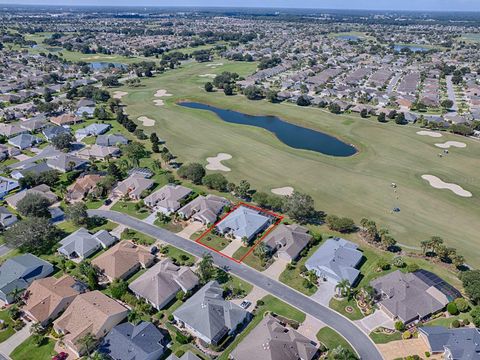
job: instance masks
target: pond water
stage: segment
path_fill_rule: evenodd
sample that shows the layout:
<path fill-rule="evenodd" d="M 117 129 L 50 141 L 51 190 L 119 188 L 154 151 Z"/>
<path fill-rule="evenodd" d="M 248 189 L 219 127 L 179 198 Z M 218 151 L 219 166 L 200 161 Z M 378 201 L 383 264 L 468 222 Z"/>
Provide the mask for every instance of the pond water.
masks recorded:
<path fill-rule="evenodd" d="M 191 102 L 181 102 L 179 105 L 187 108 L 210 111 L 214 113 L 221 119 L 229 123 L 239 124 L 259 127 L 267 130 L 271 132 L 283 143 L 293 148 L 313 151 L 327 155 L 339 157 L 346 157 L 354 155 L 357 151 L 355 147 L 327 134 L 287 122 L 275 116 L 254 116 L 234 111 L 222 109 L 201 103 Z"/>
<path fill-rule="evenodd" d="M 101 70 L 105 69 L 109 67 L 122 68 L 127 68 L 127 65 L 121 63 L 103 62 L 92 62 L 91 61 L 90 66 L 93 70 Z"/>
<path fill-rule="evenodd" d="M 426 52 L 430 50 L 429 48 L 421 46 L 422 45 L 399 45 L 395 44 L 393 48 L 394 48 L 394 51 L 399 52 L 403 49 L 406 48 L 407 48 L 414 52 Z"/>
<path fill-rule="evenodd" d="M 359 41 L 360 39 L 360 37 L 355 35 L 341 35 L 337 36 L 337 38 L 348 41 Z"/>

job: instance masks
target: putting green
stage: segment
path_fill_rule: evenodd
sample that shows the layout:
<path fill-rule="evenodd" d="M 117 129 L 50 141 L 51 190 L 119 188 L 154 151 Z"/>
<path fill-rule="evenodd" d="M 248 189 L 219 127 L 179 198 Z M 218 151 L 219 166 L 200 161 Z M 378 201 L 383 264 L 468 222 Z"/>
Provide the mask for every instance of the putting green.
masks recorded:
<path fill-rule="evenodd" d="M 255 189 L 267 192 L 287 184 L 314 197 L 317 208 L 336 214 L 354 218 L 357 222 L 363 217 L 374 219 L 379 225 L 388 227 L 400 243 L 416 246 L 423 240 L 433 235 L 442 236 L 448 246 L 457 248 L 473 266 L 480 266 L 480 241 L 476 228 L 480 214 L 480 168 L 477 163 L 480 156 L 480 142 L 445 133 L 441 141 L 460 140 L 468 145 L 463 149 L 451 149 L 447 156 L 437 156 L 442 151 L 434 146 L 438 139 L 417 135 L 418 127 L 379 123 L 374 119 L 362 119 L 355 115 L 333 115 L 320 109 L 299 107 L 293 104 L 271 104 L 266 101 L 250 101 L 241 95 L 228 97 L 221 92 L 206 93 L 202 87 L 207 80 L 198 75 L 228 71 L 235 71 L 244 76 L 253 72 L 256 64 L 232 62 L 216 59 L 215 63 L 223 62 L 223 66 L 209 67 L 205 64 L 189 63 L 178 69 L 142 81 L 143 86 L 138 88 L 115 88 L 130 93 L 122 99 L 132 120 L 144 115 L 155 120 L 155 126 L 145 128 L 146 134 L 154 131 L 167 142 L 167 146 L 183 162 L 197 161 L 207 165 L 206 158 L 222 153 L 232 154 L 232 159 L 227 162 L 232 171 L 224 174 L 231 181 L 249 180 Z M 207 103 L 219 107 L 259 115 L 276 115 L 288 121 L 328 133 L 356 146 L 360 153 L 348 158 L 329 157 L 313 152 L 293 149 L 285 145 L 269 132 L 260 128 L 226 123 L 212 113 L 180 107 L 174 103 L 181 99 Z M 420 177 L 424 174 L 432 174 L 447 182 L 456 183 L 473 194 L 473 198 L 461 198 L 449 191 L 434 189 Z M 158 89 L 166 89 L 173 96 L 162 98 L 166 105 L 161 107 L 153 105 L 154 95 Z M 398 185 L 395 193 L 391 186 L 393 182 Z M 400 213 L 391 212 L 394 207 L 400 208 Z"/>

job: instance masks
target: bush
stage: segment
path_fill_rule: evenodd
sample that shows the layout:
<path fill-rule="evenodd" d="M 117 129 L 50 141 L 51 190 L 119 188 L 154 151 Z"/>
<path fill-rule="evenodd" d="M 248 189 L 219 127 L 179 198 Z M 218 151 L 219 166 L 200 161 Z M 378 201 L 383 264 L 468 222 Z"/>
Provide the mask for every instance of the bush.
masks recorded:
<path fill-rule="evenodd" d="M 410 272 L 414 272 L 418 270 L 419 270 L 419 266 L 417 264 L 413 263 L 412 264 L 408 264 L 406 268 L 407 272 L 412 273 Z"/>
<path fill-rule="evenodd" d="M 470 325 L 470 320 L 468 319 L 464 319 L 462 322 L 463 326 L 467 326 Z"/>
<path fill-rule="evenodd" d="M 430 352 L 426 351 L 425 354 L 425 355 L 428 359 L 431 355 Z"/>
<path fill-rule="evenodd" d="M 175 354 L 178 358 L 181 358 L 185 353 L 186 352 L 182 350 L 178 350 Z"/>
<path fill-rule="evenodd" d="M 402 321 L 399 321 L 395 322 L 395 329 L 400 332 L 404 331 L 405 329 L 405 327 Z"/>
<path fill-rule="evenodd" d="M 410 331 L 406 330 L 408 331 L 406 331 L 402 334 L 402 338 L 405 339 L 410 339 L 412 337 L 412 333 L 411 335 Z"/>
<path fill-rule="evenodd" d="M 457 307 L 458 311 L 462 312 L 466 312 L 468 311 L 470 307 L 468 303 L 468 301 L 463 298 L 458 298 L 454 300 L 454 302 Z"/>
<path fill-rule="evenodd" d="M 459 313 L 458 309 L 455 303 L 456 302 L 450 302 L 447 306 L 447 310 L 450 315 L 458 315 Z"/>
<path fill-rule="evenodd" d="M 258 308 L 259 307 L 264 305 L 264 301 L 262 300 L 257 300 L 256 304 Z"/>
<path fill-rule="evenodd" d="M 460 323 L 459 320 L 455 319 L 452 323 L 453 324 L 451 324 L 453 328 L 458 328 L 460 327 Z"/>
<path fill-rule="evenodd" d="M 174 316 L 172 314 L 168 315 L 168 319 L 167 317 L 168 321 L 172 322 L 173 320 L 174 322 Z"/>
<path fill-rule="evenodd" d="M 179 332 L 177 332 L 176 337 L 176 341 L 181 344 L 188 344 L 190 341 L 189 337 L 188 337 L 183 334 Z"/>

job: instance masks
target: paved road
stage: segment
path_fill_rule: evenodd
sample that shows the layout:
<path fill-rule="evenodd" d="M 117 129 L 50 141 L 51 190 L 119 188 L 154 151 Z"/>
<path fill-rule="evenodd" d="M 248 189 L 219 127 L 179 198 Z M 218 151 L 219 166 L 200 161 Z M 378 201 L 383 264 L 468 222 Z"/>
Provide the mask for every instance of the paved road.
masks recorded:
<path fill-rule="evenodd" d="M 455 112 L 457 112 L 459 108 L 452 80 L 453 75 L 447 75 L 446 77 L 447 95 L 449 99 L 453 102 L 453 105 L 451 109 Z"/>
<path fill-rule="evenodd" d="M 55 156 L 62 153 L 60 151 L 55 149 L 52 145 L 48 145 L 37 154 L 28 159 L 21 161 L 15 163 L 8 166 L 11 169 L 17 169 L 33 163 L 39 160 L 40 160 Z"/>
<path fill-rule="evenodd" d="M 387 87 L 386 93 L 390 95 L 393 91 L 396 85 L 400 79 L 402 77 L 403 73 L 398 73 L 400 74 L 396 74 L 390 81 Z"/>
<path fill-rule="evenodd" d="M 113 211 L 99 210 L 89 210 L 89 216 L 97 215 L 141 232 L 182 249 L 198 257 L 200 257 L 207 252 L 212 254 L 215 263 L 221 267 L 228 268 L 231 273 L 256 286 L 263 289 L 278 298 L 306 313 L 316 318 L 343 335 L 356 350 L 362 359 L 375 360 L 379 360 L 383 358 L 374 344 L 366 334 L 352 322 L 329 308 L 324 306 L 283 284 L 274 280 L 251 268 L 245 265 L 237 263 L 190 240 L 185 239 L 171 232 L 153 225 L 151 225 L 122 213 Z"/>
<path fill-rule="evenodd" d="M 12 249 L 7 246 L 8 245 L 2 244 L 4 245 L 0 245 L 0 256 L 4 256 L 5 255 L 12 250 Z"/>

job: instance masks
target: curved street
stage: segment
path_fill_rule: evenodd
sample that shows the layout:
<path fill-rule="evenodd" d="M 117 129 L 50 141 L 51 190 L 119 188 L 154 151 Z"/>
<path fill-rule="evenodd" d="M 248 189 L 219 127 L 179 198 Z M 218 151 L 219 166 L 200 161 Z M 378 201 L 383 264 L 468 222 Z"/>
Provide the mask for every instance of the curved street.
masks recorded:
<path fill-rule="evenodd" d="M 198 257 L 208 252 L 212 255 L 216 265 L 227 269 L 233 274 L 250 283 L 266 291 L 287 303 L 316 318 L 335 330 L 348 340 L 362 359 L 375 360 L 381 360 L 382 356 L 369 336 L 348 319 L 329 308 L 322 305 L 291 288 L 270 278 L 254 269 L 242 264 L 237 263 L 195 242 L 183 238 L 171 232 L 122 213 L 108 210 L 88 210 L 90 216 L 97 215 L 108 219 L 112 221 L 143 233 L 172 245 Z"/>

